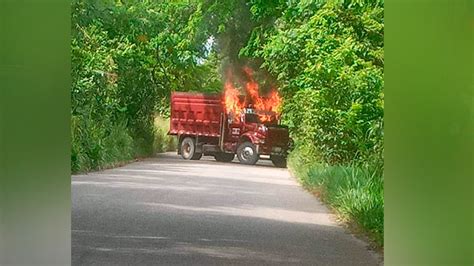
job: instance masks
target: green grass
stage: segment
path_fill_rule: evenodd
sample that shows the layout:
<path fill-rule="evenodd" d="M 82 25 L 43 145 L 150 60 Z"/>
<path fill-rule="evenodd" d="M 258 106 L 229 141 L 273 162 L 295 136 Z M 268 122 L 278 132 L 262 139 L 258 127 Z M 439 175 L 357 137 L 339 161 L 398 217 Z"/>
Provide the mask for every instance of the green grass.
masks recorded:
<path fill-rule="evenodd" d="M 71 146 L 71 173 L 77 173 L 103 169 L 117 166 L 137 158 L 152 156 L 158 152 L 171 151 L 176 149 L 176 141 L 174 137 L 167 135 L 169 124 L 168 120 L 159 117 L 155 118 L 153 137 L 152 142 L 147 141 L 143 138 L 138 138 L 134 139 L 127 128 L 124 124 L 112 125 L 108 124 L 104 125 L 88 120 L 73 116 L 71 126 L 72 141 Z"/>
<path fill-rule="evenodd" d="M 168 135 L 169 127 L 169 119 L 165 119 L 161 117 L 157 116 L 155 119 L 154 123 L 155 127 L 155 133 L 154 150 L 159 153 L 162 152 L 171 151 L 175 151 L 177 147 L 177 140 L 175 136 L 172 136 Z"/>
<path fill-rule="evenodd" d="M 71 169 L 72 173 L 84 172 L 111 167 L 118 163 L 133 159 L 133 140 L 124 124 L 120 124 L 107 127 L 93 122 L 72 117 L 72 121 L 71 128 L 72 132 L 71 155 Z"/>
<path fill-rule="evenodd" d="M 318 194 L 324 202 L 334 209 L 338 216 L 344 221 L 362 231 L 380 247 L 383 247 L 384 219 L 383 176 L 380 170 L 367 164 L 365 166 L 357 165 L 338 165 L 332 166 L 318 163 L 307 157 L 303 151 L 297 149 L 290 155 L 289 162 L 290 168 L 300 181 L 305 188 Z"/>

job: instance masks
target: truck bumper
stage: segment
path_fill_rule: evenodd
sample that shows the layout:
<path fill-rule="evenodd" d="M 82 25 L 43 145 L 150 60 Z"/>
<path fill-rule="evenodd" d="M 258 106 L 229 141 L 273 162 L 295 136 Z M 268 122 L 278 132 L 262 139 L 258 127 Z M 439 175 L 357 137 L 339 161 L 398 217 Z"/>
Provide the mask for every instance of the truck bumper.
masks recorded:
<path fill-rule="evenodd" d="M 275 146 L 257 145 L 256 144 L 257 152 L 258 154 L 263 155 L 287 155 L 288 148 L 287 147 Z"/>

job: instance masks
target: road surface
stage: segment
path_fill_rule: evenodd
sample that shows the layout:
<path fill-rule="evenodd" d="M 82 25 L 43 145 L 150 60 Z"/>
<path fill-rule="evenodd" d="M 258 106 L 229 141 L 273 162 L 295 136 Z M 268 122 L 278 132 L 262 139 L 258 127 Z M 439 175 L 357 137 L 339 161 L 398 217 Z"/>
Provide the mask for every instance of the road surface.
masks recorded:
<path fill-rule="evenodd" d="M 199 161 L 185 161 L 173 153 L 164 153 L 157 157 L 134 163 L 118 168 L 72 177 L 72 265 L 365 265 L 379 265 L 380 261 L 376 254 L 368 250 L 365 244 L 337 225 L 328 210 L 315 198 L 301 188 L 287 170 L 273 167 L 269 161 L 261 161 L 255 166 L 244 166 L 235 161 L 231 163 L 218 163 L 211 157 L 204 157 Z"/>

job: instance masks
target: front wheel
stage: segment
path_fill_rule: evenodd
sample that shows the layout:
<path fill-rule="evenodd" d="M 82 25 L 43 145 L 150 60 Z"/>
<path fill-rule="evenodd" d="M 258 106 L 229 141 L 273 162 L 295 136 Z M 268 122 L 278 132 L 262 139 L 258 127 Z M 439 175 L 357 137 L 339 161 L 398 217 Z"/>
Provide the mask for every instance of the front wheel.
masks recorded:
<path fill-rule="evenodd" d="M 202 153 L 196 153 L 196 146 L 195 141 L 193 138 L 187 137 L 182 140 L 180 148 L 181 150 L 181 155 L 183 159 L 190 160 L 198 160 L 202 157 Z"/>
<path fill-rule="evenodd" d="M 242 164 L 253 165 L 258 161 L 259 157 L 255 145 L 250 142 L 244 142 L 238 147 L 237 152 L 237 156 L 239 160 Z"/>
<path fill-rule="evenodd" d="M 270 158 L 275 167 L 286 168 L 287 166 L 287 158 L 285 156 L 277 155 L 271 155 Z"/>

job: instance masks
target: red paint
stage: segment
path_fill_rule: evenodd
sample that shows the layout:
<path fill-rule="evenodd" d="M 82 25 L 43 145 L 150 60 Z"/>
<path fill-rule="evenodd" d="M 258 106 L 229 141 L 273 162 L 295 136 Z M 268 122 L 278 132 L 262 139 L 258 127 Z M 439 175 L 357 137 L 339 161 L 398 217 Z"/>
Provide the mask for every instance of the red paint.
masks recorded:
<path fill-rule="evenodd" d="M 221 114 L 223 113 L 222 96 L 217 94 L 212 95 L 200 94 L 177 92 L 173 92 L 171 96 L 171 107 L 170 130 L 170 134 L 175 135 L 180 135 L 184 134 L 189 135 L 220 137 L 220 131 L 219 133 Z"/>

